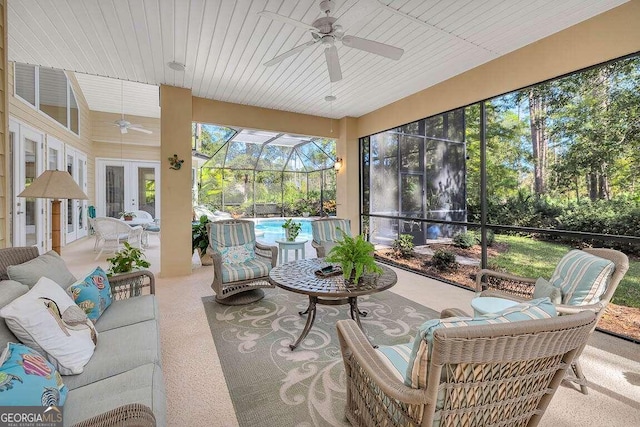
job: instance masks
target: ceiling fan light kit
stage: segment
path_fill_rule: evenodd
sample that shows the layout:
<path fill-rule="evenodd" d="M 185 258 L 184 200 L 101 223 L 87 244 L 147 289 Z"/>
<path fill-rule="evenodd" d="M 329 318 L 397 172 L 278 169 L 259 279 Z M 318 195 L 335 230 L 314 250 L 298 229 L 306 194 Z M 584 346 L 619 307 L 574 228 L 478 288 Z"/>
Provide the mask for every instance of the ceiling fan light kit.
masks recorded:
<path fill-rule="evenodd" d="M 172 61 L 167 64 L 170 69 L 180 72 L 185 71 L 186 67 L 185 64 L 180 63 L 175 61 Z"/>
<path fill-rule="evenodd" d="M 339 18 L 330 16 L 336 5 L 333 0 L 324 0 L 319 3 L 321 11 L 327 15 L 316 19 L 311 25 L 268 11 L 258 12 L 261 16 L 299 27 L 311 32 L 312 40 L 279 55 L 264 63 L 265 66 L 271 66 L 299 53 L 307 48 L 321 44 L 325 51 L 325 57 L 331 83 L 342 79 L 342 73 L 336 44 L 338 40 L 345 46 L 382 56 L 394 60 L 399 60 L 405 51 L 400 48 L 371 40 L 345 34 L 341 25 L 336 24 Z"/>

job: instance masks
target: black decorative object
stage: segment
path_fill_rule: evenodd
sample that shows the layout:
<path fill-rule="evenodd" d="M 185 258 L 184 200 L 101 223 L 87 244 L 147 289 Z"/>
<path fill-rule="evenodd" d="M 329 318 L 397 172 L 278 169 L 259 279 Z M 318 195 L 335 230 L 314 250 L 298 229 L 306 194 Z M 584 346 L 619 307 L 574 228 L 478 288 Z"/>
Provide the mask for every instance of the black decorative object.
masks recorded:
<path fill-rule="evenodd" d="M 176 170 L 180 170 L 182 165 L 184 162 L 184 160 L 178 158 L 177 154 L 173 154 L 175 155 L 173 157 L 169 157 L 168 159 L 170 163 L 170 169 Z"/>

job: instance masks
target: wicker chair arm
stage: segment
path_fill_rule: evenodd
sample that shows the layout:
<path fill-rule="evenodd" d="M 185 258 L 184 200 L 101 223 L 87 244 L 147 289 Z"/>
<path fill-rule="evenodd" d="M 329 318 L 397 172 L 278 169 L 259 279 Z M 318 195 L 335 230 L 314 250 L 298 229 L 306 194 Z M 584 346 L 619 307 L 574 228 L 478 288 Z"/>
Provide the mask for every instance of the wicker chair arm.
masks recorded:
<path fill-rule="evenodd" d="M 489 283 L 484 282 L 484 284 L 482 279 L 486 276 L 489 277 L 494 277 L 504 279 L 515 282 L 520 282 L 526 284 L 535 284 L 536 279 L 528 278 L 488 269 L 482 269 L 477 273 L 476 278 L 476 287 L 479 292 L 483 290 L 483 284 L 489 286 Z"/>
<path fill-rule="evenodd" d="M 93 417 L 76 424 L 72 427 L 104 427 L 111 426 L 144 427 L 152 427 L 156 426 L 156 419 L 151 409 L 145 405 L 135 403 L 133 404 L 127 404 Z"/>
<path fill-rule="evenodd" d="M 428 400 L 426 390 L 412 388 L 407 386 L 397 378 L 376 354 L 374 349 L 355 321 L 349 319 L 337 321 L 337 328 L 343 357 L 354 357 L 357 362 L 371 379 L 387 397 L 409 404 L 430 404 L 434 403 Z"/>
<path fill-rule="evenodd" d="M 142 288 L 149 286 L 150 294 L 155 294 L 155 278 L 153 272 L 146 270 L 137 270 L 131 272 L 114 275 L 109 277 L 109 284 L 116 299 L 124 299 L 131 297 L 142 295 Z M 148 279 L 148 284 L 145 284 L 145 279 Z"/>
<path fill-rule="evenodd" d="M 271 263 L 272 267 L 274 267 L 277 265 L 278 247 L 269 245 L 265 245 L 260 243 L 256 241 L 255 245 L 256 249 L 256 255 L 269 259 Z M 269 252 L 269 256 L 265 255 Z"/>
<path fill-rule="evenodd" d="M 326 256 L 326 252 L 324 246 L 314 240 L 311 241 L 311 246 L 316 249 L 316 253 L 318 258 L 322 258 Z"/>
<path fill-rule="evenodd" d="M 578 305 L 574 306 L 562 304 L 558 304 L 555 306 L 557 311 L 560 315 L 572 314 L 576 314 L 585 311 L 591 311 L 595 313 L 600 313 L 606 306 L 600 302 L 592 304 Z"/>

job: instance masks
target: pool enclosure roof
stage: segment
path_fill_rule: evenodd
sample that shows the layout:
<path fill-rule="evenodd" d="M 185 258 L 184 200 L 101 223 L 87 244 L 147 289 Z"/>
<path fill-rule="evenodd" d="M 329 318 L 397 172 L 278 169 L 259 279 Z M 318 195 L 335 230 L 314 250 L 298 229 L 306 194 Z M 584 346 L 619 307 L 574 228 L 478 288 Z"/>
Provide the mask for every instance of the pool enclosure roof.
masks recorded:
<path fill-rule="evenodd" d="M 306 173 L 333 168 L 336 159 L 335 152 L 335 140 L 326 138 L 318 138 L 257 130 L 224 127 L 202 124 L 196 126 L 196 138 L 200 137 L 202 150 L 211 153 L 211 158 L 202 166 L 208 168 L 281 172 L 297 172 Z"/>

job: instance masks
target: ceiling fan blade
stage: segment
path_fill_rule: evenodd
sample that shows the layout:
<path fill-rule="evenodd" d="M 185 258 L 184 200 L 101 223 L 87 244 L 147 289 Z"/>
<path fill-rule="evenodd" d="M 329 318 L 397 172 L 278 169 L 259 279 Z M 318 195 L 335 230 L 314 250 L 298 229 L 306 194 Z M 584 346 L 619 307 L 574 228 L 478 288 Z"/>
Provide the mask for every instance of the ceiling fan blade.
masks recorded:
<path fill-rule="evenodd" d="M 278 21 L 292 25 L 311 31 L 316 31 L 318 30 L 310 25 L 297 21 L 291 18 L 287 17 L 265 10 L 257 13 L 258 15 Z"/>
<path fill-rule="evenodd" d="M 327 64 L 328 69 L 331 82 L 336 82 L 342 79 L 342 76 L 337 49 L 335 45 L 334 45 L 329 48 L 325 48 L 325 57 Z"/>
<path fill-rule="evenodd" d="M 276 64 L 287 58 L 296 54 L 311 46 L 312 46 L 319 42 L 319 38 L 318 40 L 313 40 L 298 46 L 264 63 L 265 66 L 271 66 Z"/>
<path fill-rule="evenodd" d="M 146 134 L 150 134 L 154 133 L 150 130 L 140 127 L 140 125 L 132 125 L 127 128 L 134 131 L 136 131 L 141 132 Z"/>
<path fill-rule="evenodd" d="M 345 46 L 361 50 L 386 57 L 395 60 L 399 60 L 403 54 L 405 50 L 393 46 L 378 42 L 353 36 L 345 35 L 341 41 Z"/>

